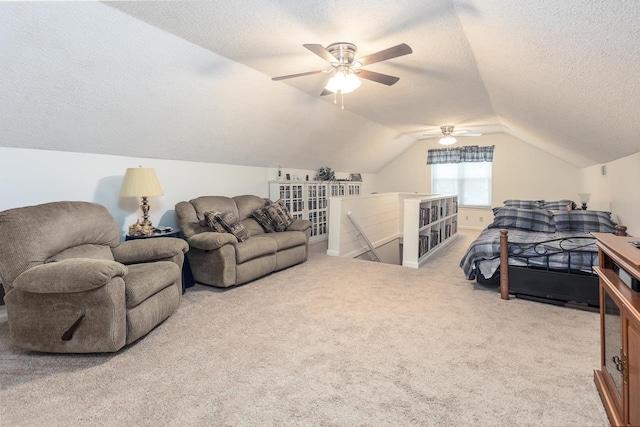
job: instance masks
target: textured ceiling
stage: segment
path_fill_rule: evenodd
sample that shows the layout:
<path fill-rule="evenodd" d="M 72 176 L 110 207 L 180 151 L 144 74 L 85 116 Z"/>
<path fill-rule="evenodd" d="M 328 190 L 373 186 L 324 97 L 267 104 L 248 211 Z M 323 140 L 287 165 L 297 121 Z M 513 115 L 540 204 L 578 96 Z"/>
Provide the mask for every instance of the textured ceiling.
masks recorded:
<path fill-rule="evenodd" d="M 157 157 L 264 166 L 283 166 L 314 169 L 325 164 L 340 170 L 375 172 L 398 155 L 426 131 L 447 123 L 487 132 L 503 131 L 579 166 L 602 163 L 640 151 L 638 139 L 640 116 L 640 2 L 633 0 L 464 0 L 330 1 L 288 0 L 235 2 L 223 1 L 0 4 L 0 41 L 10 48 L 0 52 L 0 60 L 10 68 L 0 84 L 7 102 L 0 103 L 0 116 L 8 136 L 0 145 L 147 156 L 151 150 Z M 414 54 L 370 65 L 366 69 L 401 77 L 398 83 L 390 87 L 364 80 L 361 88 L 345 97 L 345 111 L 334 105 L 332 97 L 319 97 L 328 76 L 315 75 L 273 83 L 270 77 L 326 68 L 327 63 L 301 46 L 305 43 L 329 44 L 339 41 L 355 43 L 363 56 L 403 42 L 411 46 Z"/>

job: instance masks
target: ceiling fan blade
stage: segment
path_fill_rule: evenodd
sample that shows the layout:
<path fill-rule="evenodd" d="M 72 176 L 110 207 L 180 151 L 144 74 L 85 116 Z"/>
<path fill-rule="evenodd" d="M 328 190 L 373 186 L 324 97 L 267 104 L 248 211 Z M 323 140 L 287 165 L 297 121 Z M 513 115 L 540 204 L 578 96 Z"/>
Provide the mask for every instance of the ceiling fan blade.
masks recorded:
<path fill-rule="evenodd" d="M 482 136 L 482 133 L 469 131 L 470 130 L 462 130 L 460 131 L 456 131 L 452 132 L 452 135 L 455 136 Z"/>
<path fill-rule="evenodd" d="M 326 89 L 323 89 L 323 90 L 320 95 L 320 96 L 324 96 L 329 95 L 334 93 Z"/>
<path fill-rule="evenodd" d="M 313 71 L 295 74 L 282 76 L 272 78 L 273 81 L 277 81 L 287 79 L 299 77 L 316 74 L 322 73 L 324 70 L 315 70 L 317 71 Z"/>
<path fill-rule="evenodd" d="M 424 139 L 433 138 L 441 137 L 444 135 L 440 134 L 425 134 L 420 138 Z"/>
<path fill-rule="evenodd" d="M 358 60 L 354 62 L 358 62 L 364 66 L 370 64 L 405 55 L 412 53 L 412 49 L 406 44 L 403 43 L 398 45 L 366 56 L 358 59 Z"/>
<path fill-rule="evenodd" d="M 367 70 L 361 70 L 357 73 L 358 77 L 359 77 L 380 83 L 390 86 L 394 84 L 399 81 L 399 77 L 392 76 L 371 71 Z"/>
<path fill-rule="evenodd" d="M 303 44 L 303 46 L 315 54 L 326 60 L 327 62 L 331 63 L 338 62 L 337 58 L 332 55 L 324 46 L 317 44 Z"/>

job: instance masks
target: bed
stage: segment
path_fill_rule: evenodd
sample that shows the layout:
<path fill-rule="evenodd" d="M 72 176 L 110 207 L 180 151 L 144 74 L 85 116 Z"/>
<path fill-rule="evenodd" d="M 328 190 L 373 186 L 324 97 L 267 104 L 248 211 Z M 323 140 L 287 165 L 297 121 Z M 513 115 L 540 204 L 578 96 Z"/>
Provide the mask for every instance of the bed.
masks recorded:
<path fill-rule="evenodd" d="M 504 207 L 494 208 L 494 220 L 470 245 L 460 263 L 467 279 L 474 280 L 485 286 L 500 286 L 502 298 L 508 299 L 510 294 L 520 297 L 558 304 L 588 307 L 599 307 L 598 279 L 592 268 L 598 264 L 598 250 L 591 232 L 605 232 L 624 234 L 626 227 L 618 226 L 611 220 L 609 212 L 601 211 L 575 210 L 575 203 L 569 200 L 549 201 L 506 200 Z"/>

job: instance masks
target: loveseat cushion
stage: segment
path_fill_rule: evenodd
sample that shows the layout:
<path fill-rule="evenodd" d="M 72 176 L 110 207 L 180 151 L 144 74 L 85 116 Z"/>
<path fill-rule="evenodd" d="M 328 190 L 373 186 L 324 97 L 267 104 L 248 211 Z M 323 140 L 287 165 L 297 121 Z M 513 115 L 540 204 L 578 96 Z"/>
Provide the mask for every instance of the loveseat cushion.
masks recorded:
<path fill-rule="evenodd" d="M 193 206 L 196 212 L 197 219 L 202 221 L 205 212 L 210 211 L 224 212 L 231 211 L 238 215 L 237 207 L 235 202 L 232 198 L 223 196 L 203 196 L 189 201 Z"/>
<path fill-rule="evenodd" d="M 239 264 L 258 257 L 271 254 L 275 254 L 278 249 L 277 241 L 273 239 L 271 234 L 265 235 L 254 236 L 243 242 L 241 242 L 236 245 L 236 262 Z"/>
<path fill-rule="evenodd" d="M 253 218 L 247 218 L 245 219 L 240 221 L 244 226 L 248 233 L 250 237 L 253 236 L 265 234 L 265 231 L 263 227 Z"/>
<path fill-rule="evenodd" d="M 147 299 L 151 296 L 181 279 L 181 273 L 180 269 L 175 263 L 168 261 L 160 261 L 152 263 L 135 264 L 127 266 L 128 270 L 128 274 L 124 277 L 125 284 L 126 304 L 127 308 L 131 308 L 136 306 Z"/>
<path fill-rule="evenodd" d="M 258 196 L 252 195 L 242 195 L 233 197 L 237 207 L 237 213 L 239 220 L 243 220 L 247 218 L 251 217 L 252 212 L 256 209 L 270 202 L 270 200 Z"/>
<path fill-rule="evenodd" d="M 276 241 L 277 245 L 277 251 L 283 250 L 297 246 L 305 245 L 307 240 L 306 236 L 303 232 L 297 231 L 285 231 L 281 232 L 268 234 L 268 236 Z"/>

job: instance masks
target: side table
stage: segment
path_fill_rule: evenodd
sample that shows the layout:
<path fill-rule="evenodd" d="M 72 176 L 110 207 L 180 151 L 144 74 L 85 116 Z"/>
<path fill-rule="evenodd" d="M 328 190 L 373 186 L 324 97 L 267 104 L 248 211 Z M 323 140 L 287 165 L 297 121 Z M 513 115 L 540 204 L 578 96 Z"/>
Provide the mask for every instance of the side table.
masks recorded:
<path fill-rule="evenodd" d="M 182 271 L 182 293 L 184 293 L 186 289 L 195 285 L 195 281 L 190 267 L 190 265 L 187 257 L 185 253 Z M 125 235 L 125 241 L 131 240 L 152 238 L 167 237 L 183 238 L 181 231 L 170 231 L 166 232 L 156 232 L 151 235 Z"/>

